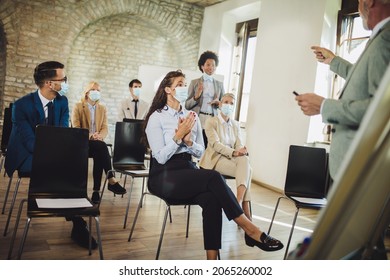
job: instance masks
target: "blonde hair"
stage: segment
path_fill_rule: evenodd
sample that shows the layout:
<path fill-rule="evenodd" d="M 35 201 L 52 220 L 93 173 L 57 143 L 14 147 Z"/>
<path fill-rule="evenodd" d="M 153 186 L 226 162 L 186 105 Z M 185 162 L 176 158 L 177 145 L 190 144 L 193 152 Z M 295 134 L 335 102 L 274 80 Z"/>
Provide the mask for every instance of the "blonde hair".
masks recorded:
<path fill-rule="evenodd" d="M 232 93 L 226 93 L 221 97 L 221 101 L 224 99 L 222 98 L 229 97 L 233 98 L 233 100 L 236 100 L 236 98 L 234 94 Z"/>
<path fill-rule="evenodd" d="M 85 88 L 82 95 L 81 100 L 82 101 L 84 101 L 88 99 L 87 94 L 92 88 L 96 86 L 99 87 L 100 87 L 100 84 L 94 81 L 90 81 L 92 82 L 89 82 L 87 86 Z"/>

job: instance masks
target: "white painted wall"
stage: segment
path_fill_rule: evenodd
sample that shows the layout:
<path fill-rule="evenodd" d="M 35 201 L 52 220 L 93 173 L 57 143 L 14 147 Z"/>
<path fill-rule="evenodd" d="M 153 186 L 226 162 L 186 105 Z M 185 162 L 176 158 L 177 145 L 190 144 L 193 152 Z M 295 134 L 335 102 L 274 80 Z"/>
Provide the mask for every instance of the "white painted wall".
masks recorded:
<path fill-rule="evenodd" d="M 315 87 L 317 64 L 309 47 L 323 43 L 327 40 L 323 36 L 324 14 L 331 15 L 330 22 L 336 22 L 335 13 L 329 13 L 329 3 L 339 3 L 330 7 L 337 10 L 340 5 L 340 0 L 232 0 L 206 8 L 200 43 L 199 53 L 208 50 L 219 51 L 221 63 L 216 72 L 225 76 L 225 86 L 227 85 L 230 70 L 231 56 L 234 39 L 235 24 L 244 21 L 259 17 L 258 37 L 255 62 L 246 128 L 246 139 L 253 169 L 253 179 L 282 190 L 284 185 L 289 144 L 304 145 L 307 139 L 310 119 L 302 114 L 291 93 L 294 90 L 301 92 L 314 91 Z M 335 35 L 334 31 L 328 31 L 330 37 Z"/>

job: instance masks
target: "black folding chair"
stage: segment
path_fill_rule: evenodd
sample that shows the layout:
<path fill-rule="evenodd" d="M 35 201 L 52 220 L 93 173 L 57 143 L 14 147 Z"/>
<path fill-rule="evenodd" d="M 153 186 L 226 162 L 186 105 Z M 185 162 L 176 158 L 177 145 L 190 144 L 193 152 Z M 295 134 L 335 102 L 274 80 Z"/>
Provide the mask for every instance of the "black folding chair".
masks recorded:
<path fill-rule="evenodd" d="M 101 198 L 102 198 L 108 179 L 109 174 L 112 173 L 118 172 L 125 175 L 124 184 L 124 188 L 126 185 L 126 180 L 128 175 L 132 178 L 129 192 L 128 193 L 128 199 L 123 228 L 126 228 L 128 213 L 130 206 L 131 193 L 133 188 L 135 178 L 143 178 L 142 189 L 143 192 L 145 182 L 145 178 L 148 178 L 149 172 L 145 165 L 145 161 L 146 145 L 142 141 L 143 120 L 130 120 L 125 122 L 117 122 L 115 129 L 115 136 L 113 154 L 113 169 L 107 172 L 107 174 L 102 191 Z"/>
<path fill-rule="evenodd" d="M 288 251 L 298 214 L 300 209 L 304 208 L 313 209 L 320 209 L 326 206 L 327 202 L 326 198 L 329 178 L 328 167 L 328 155 L 325 149 L 312 147 L 291 145 L 289 149 L 289 153 L 287 171 L 284 190 L 284 195 L 278 198 L 275 208 L 268 231 L 268 235 L 271 231 L 277 210 L 281 199 L 286 199 L 292 202 L 296 208 L 284 256 L 285 260 L 287 257 Z"/>
<path fill-rule="evenodd" d="M 91 222 L 93 217 L 96 223 L 97 239 L 99 249 L 100 259 L 103 259 L 103 254 L 101 240 L 99 217 L 99 210 L 98 206 L 92 204 L 87 195 L 88 163 L 88 130 L 76 128 L 45 126 L 38 126 L 36 129 L 36 139 L 29 187 L 28 198 L 23 200 L 20 204 L 15 227 L 13 233 L 10 245 L 8 257 L 10 259 L 12 255 L 12 251 L 24 203 L 27 201 L 27 219 L 18 254 L 18 259 L 20 259 L 29 228 L 32 218 L 66 217 L 81 216 L 89 216 L 89 228 L 90 232 L 89 253 L 91 256 Z M 53 202 L 59 206 L 42 206 L 41 203 L 50 203 Z M 78 202 L 71 206 L 69 202 Z M 65 204 L 58 204 L 61 200 Z"/>
<path fill-rule="evenodd" d="M 1 143 L 1 149 L 0 153 L 1 158 L 0 163 L 0 171 L 2 170 L 4 163 L 4 162 L 6 155 L 8 143 L 12 128 L 12 107 L 13 103 L 10 103 L 9 107 L 4 109 L 3 122 L 2 132 Z M 5 177 L 5 172 L 4 175 Z"/>

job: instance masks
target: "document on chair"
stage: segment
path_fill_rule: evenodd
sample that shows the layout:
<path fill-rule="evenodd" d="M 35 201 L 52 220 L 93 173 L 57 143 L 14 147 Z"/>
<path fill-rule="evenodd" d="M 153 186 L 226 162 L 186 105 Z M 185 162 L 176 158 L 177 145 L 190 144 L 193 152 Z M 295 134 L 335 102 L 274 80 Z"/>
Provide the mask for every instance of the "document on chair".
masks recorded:
<path fill-rule="evenodd" d="M 93 205 L 85 198 L 57 198 L 53 199 L 49 198 L 39 199 L 37 197 L 36 202 L 39 208 L 79 208 L 92 207 Z"/>

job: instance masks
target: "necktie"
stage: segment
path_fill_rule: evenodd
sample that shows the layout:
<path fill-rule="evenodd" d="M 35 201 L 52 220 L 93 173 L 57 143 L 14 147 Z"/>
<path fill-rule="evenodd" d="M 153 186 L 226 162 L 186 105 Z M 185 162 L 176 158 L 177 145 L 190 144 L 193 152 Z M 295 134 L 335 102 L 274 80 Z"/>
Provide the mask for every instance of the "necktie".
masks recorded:
<path fill-rule="evenodd" d="M 134 101 L 131 101 L 135 103 L 134 112 L 134 118 L 136 119 L 137 118 L 138 108 L 138 101 L 140 100 L 132 100 Z"/>
<path fill-rule="evenodd" d="M 54 113 L 53 102 L 51 101 L 49 102 L 48 102 L 46 106 L 47 106 L 48 114 L 47 121 L 47 125 L 51 125 L 50 126 L 54 125 Z"/>

